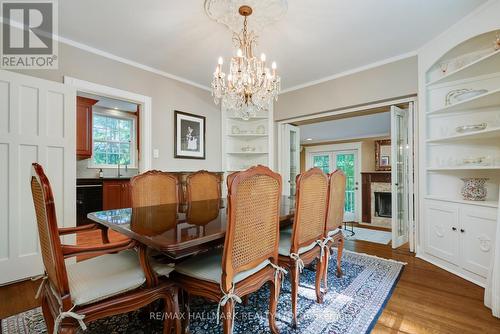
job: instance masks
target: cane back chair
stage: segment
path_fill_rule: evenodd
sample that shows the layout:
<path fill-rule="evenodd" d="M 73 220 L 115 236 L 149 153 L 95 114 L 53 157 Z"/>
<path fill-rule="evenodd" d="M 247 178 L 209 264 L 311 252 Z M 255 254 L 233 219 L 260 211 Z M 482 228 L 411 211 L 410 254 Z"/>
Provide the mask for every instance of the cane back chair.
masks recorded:
<path fill-rule="evenodd" d="M 263 166 L 256 166 L 228 177 L 228 196 L 227 227 L 225 237 L 224 250 L 218 249 L 194 257 L 175 266 L 176 278 L 187 294 L 201 296 L 219 303 L 219 308 L 223 308 L 223 329 L 225 334 L 232 333 L 234 321 L 234 308 L 236 302 L 241 303 L 241 298 L 257 290 L 265 283 L 269 281 L 271 291 L 269 311 L 269 322 L 272 333 L 279 333 L 275 323 L 275 316 L 283 269 L 277 266 L 279 235 L 279 215 L 281 196 L 281 176 L 273 172 L 268 168 Z"/>
<path fill-rule="evenodd" d="M 191 174 L 187 176 L 186 185 L 186 196 L 188 202 L 196 201 L 200 201 L 220 199 L 221 197 L 220 180 L 218 175 L 204 170 L 202 170 Z"/>
<path fill-rule="evenodd" d="M 316 295 L 318 304 L 322 302 L 321 286 L 322 273 L 324 269 L 323 255 L 326 248 L 323 241 L 324 239 L 327 205 L 328 185 L 328 177 L 318 168 L 313 168 L 308 171 L 298 175 L 296 179 L 297 191 L 296 191 L 295 214 L 292 230 L 284 230 L 280 235 L 279 258 L 279 265 L 288 269 L 290 273 L 291 281 L 292 315 L 292 326 L 297 327 L 297 305 L 299 278 L 299 274 L 305 266 L 317 259 L 316 270 Z"/>
<path fill-rule="evenodd" d="M 167 312 L 178 312 L 177 288 L 172 282 L 164 281 L 154 286 L 151 285 L 153 275 L 147 265 L 141 266 L 143 262 L 133 249 L 136 245 L 134 241 L 128 240 L 89 247 L 62 244 L 60 238 L 62 234 L 75 233 L 82 230 L 78 228 L 58 229 L 54 199 L 50 184 L 40 164 L 32 163 L 31 189 L 35 210 L 42 256 L 45 272 L 37 296 L 41 296 L 42 310 L 49 333 L 75 333 L 79 325 L 84 330 L 87 323 L 106 317 L 135 310 L 148 304 L 157 299 L 163 299 Z M 65 265 L 65 259 L 79 255 L 96 255 L 105 254 L 85 261 Z M 180 329 L 180 322 L 166 319 L 164 325 L 164 333 L 169 333 L 173 325 L 178 333 Z"/>
<path fill-rule="evenodd" d="M 179 203 L 179 185 L 178 178 L 173 174 L 156 170 L 152 170 L 135 176 L 130 180 L 131 190 L 131 199 L 132 207 L 140 207 L 167 204 Z"/>
<path fill-rule="evenodd" d="M 342 274 L 341 265 L 342 256 L 344 245 L 344 236 L 342 232 L 342 226 L 344 219 L 345 191 L 346 187 L 346 177 L 342 170 L 336 170 L 329 174 L 328 206 L 327 217 L 325 229 L 325 242 L 328 246 L 328 251 L 324 253 L 325 257 L 324 288 L 326 292 L 328 288 L 327 283 L 328 266 L 331 248 L 335 245 L 337 245 L 337 265 L 336 276 L 340 278 Z"/>

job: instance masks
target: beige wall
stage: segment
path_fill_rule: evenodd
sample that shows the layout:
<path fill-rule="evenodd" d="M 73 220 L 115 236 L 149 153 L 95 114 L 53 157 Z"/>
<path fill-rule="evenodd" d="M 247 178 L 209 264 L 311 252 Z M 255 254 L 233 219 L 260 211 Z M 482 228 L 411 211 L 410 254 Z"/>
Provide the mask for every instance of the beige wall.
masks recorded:
<path fill-rule="evenodd" d="M 64 75 L 152 97 L 152 147 L 160 150 L 160 157 L 152 160 L 152 168 L 166 170 L 195 170 L 200 169 L 221 170 L 221 121 L 219 108 L 214 104 L 209 92 L 192 86 L 100 56 L 61 43 L 59 43 L 59 70 L 40 70 L 18 71 L 25 74 L 63 83 Z M 206 160 L 174 159 L 173 146 L 174 133 L 173 120 L 174 109 L 200 115 L 206 116 L 207 127 L 206 140 Z"/>
<path fill-rule="evenodd" d="M 275 120 L 283 120 L 295 117 L 319 113 L 348 107 L 417 94 L 418 87 L 417 82 L 418 75 L 417 70 L 417 56 L 402 60 L 350 75 L 280 95 L 278 100 L 275 104 Z"/>

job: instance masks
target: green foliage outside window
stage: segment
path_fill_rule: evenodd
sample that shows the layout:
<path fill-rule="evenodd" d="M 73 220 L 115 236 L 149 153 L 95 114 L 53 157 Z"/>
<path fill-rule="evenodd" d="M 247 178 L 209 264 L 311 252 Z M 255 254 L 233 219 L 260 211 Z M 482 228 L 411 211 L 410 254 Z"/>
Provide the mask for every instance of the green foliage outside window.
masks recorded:
<path fill-rule="evenodd" d="M 93 161 L 95 165 L 115 165 L 119 163 L 123 165 L 127 165 L 131 164 L 131 148 L 133 136 L 133 119 L 121 118 L 98 114 L 93 114 Z"/>

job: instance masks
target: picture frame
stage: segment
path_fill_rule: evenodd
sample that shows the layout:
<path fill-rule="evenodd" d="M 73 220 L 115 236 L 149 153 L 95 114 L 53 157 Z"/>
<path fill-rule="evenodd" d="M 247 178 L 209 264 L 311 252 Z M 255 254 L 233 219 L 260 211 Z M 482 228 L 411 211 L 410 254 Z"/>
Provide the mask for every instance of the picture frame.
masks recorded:
<path fill-rule="evenodd" d="M 375 171 L 391 171 L 391 139 L 386 139 L 382 140 L 375 140 Z"/>
<path fill-rule="evenodd" d="M 174 111 L 174 158 L 179 159 L 206 159 L 206 117 L 175 110 Z"/>

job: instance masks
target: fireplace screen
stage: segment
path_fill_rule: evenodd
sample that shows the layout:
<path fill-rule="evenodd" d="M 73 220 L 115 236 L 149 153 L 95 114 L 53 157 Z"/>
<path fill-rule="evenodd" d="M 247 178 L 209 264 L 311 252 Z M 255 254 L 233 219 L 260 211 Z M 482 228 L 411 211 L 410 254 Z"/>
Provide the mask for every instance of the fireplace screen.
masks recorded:
<path fill-rule="evenodd" d="M 392 216 L 392 194 L 389 192 L 374 192 L 375 200 L 375 216 L 380 217 L 391 218 Z"/>

